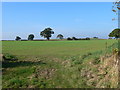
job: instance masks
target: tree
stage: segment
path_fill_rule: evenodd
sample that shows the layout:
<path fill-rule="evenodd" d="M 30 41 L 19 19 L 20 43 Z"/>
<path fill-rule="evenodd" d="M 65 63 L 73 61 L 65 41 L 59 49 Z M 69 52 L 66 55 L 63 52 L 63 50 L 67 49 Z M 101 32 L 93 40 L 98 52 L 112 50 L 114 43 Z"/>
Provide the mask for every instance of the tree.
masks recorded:
<path fill-rule="evenodd" d="M 18 41 L 22 39 L 18 36 L 17 35 L 15 40 Z"/>
<path fill-rule="evenodd" d="M 119 38 L 120 38 L 120 29 L 118 28 L 116 29 L 115 29 L 107 36 L 111 37 L 115 37 L 116 39 Z"/>
<path fill-rule="evenodd" d="M 67 40 L 72 40 L 72 38 L 68 37 Z"/>
<path fill-rule="evenodd" d="M 53 33 L 54 35 L 54 30 L 53 32 L 51 28 L 45 28 L 40 34 L 42 37 L 47 38 L 48 41 L 52 35 Z"/>
<path fill-rule="evenodd" d="M 98 37 L 93 37 L 94 39 L 98 39 Z"/>
<path fill-rule="evenodd" d="M 116 13 L 117 16 L 118 14 L 119 9 L 120 11 L 120 1 L 119 0 L 115 0 L 117 1 L 113 2 L 112 11 Z M 114 18 L 113 20 L 115 20 Z"/>
<path fill-rule="evenodd" d="M 28 40 L 33 40 L 34 39 L 34 35 L 32 34 L 31 33 L 28 37 Z"/>
<path fill-rule="evenodd" d="M 88 37 L 86 37 L 86 40 L 90 40 L 90 38 Z"/>
<path fill-rule="evenodd" d="M 75 37 L 72 37 L 72 40 L 79 40 Z"/>
<path fill-rule="evenodd" d="M 57 37 L 57 38 L 62 39 L 63 39 L 64 36 L 62 34 L 58 34 Z"/>

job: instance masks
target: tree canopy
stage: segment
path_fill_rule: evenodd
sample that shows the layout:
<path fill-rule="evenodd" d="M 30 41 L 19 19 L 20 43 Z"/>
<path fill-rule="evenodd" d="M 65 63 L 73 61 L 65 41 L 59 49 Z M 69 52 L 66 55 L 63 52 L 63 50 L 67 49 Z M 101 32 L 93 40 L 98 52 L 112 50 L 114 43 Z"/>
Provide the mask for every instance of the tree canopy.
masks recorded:
<path fill-rule="evenodd" d="M 93 37 L 94 39 L 98 39 L 98 37 Z"/>
<path fill-rule="evenodd" d="M 45 28 L 41 33 L 40 31 L 40 35 L 45 38 L 47 38 L 48 41 L 52 35 L 53 33 L 54 35 L 54 30 L 53 32 L 51 28 Z"/>
<path fill-rule="evenodd" d="M 71 38 L 74 40 L 78 40 L 78 38 L 74 37 Z"/>
<path fill-rule="evenodd" d="M 62 39 L 63 39 L 64 36 L 62 34 L 58 34 L 57 37 L 57 38 Z"/>
<path fill-rule="evenodd" d="M 16 41 L 21 40 L 21 37 L 17 36 L 16 37 L 15 41 L 16 39 Z"/>
<path fill-rule="evenodd" d="M 28 40 L 33 40 L 34 39 L 34 35 L 32 34 L 31 33 L 28 37 Z"/>
<path fill-rule="evenodd" d="M 120 38 L 120 29 L 118 28 L 116 29 L 114 29 L 109 35 L 109 37 L 114 37 L 117 38 L 115 39 Z"/>

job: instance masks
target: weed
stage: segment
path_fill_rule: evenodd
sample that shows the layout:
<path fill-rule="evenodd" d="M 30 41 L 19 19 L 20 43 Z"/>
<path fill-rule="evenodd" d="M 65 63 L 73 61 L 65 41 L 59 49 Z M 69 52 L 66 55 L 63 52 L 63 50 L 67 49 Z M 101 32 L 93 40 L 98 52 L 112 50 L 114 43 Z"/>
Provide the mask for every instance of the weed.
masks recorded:
<path fill-rule="evenodd" d="M 100 61 L 99 57 L 94 57 L 93 60 L 94 58 L 93 63 L 94 64 L 99 64 L 100 62 Z"/>
<path fill-rule="evenodd" d="M 4 61 L 14 61 L 19 59 L 15 56 L 7 53 L 8 54 L 4 54 L 3 57 Z"/>

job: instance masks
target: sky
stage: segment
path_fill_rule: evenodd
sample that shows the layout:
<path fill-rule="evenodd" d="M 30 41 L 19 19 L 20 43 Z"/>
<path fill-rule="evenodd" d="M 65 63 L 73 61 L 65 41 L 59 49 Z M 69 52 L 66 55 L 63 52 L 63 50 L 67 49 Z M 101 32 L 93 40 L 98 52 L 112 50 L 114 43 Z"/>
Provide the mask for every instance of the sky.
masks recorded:
<path fill-rule="evenodd" d="M 116 0 L 2 0 L 2 2 L 114 2 Z"/>
<path fill-rule="evenodd" d="M 73 36 L 78 38 L 91 37 L 89 38 L 96 36 L 100 38 L 108 38 L 108 34 L 115 28 L 117 28 L 117 19 L 116 21 L 112 21 L 112 18 L 118 17 L 112 11 L 112 2 L 3 2 L 2 5 L 2 39 L 5 40 L 11 39 L 15 39 L 16 36 L 20 36 L 23 39 L 27 39 L 27 38 L 29 34 L 33 34 L 35 35 L 35 39 L 42 39 L 44 38 L 40 36 L 40 32 L 46 28 L 49 27 L 51 27 L 55 33 L 55 34 L 50 38 L 55 39 L 58 34 L 63 34 L 65 38 L 69 37 L 73 37 Z"/>

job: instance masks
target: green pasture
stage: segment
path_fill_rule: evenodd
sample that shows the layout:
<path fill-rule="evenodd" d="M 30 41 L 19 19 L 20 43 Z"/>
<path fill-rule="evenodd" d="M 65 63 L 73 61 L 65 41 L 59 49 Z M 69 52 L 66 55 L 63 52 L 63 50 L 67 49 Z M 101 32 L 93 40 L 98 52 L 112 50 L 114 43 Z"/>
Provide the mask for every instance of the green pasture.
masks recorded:
<path fill-rule="evenodd" d="M 15 61 L 9 61 L 3 62 L 2 66 L 3 74 L 2 80 L 3 88 L 94 88 L 96 83 L 90 85 L 86 84 L 87 80 L 82 77 L 81 74 L 81 70 L 85 68 L 88 68 L 93 67 L 88 64 L 88 62 L 93 60 L 95 64 L 99 64 L 99 56 L 106 53 L 111 53 L 113 48 L 113 43 L 117 42 L 117 40 L 82 40 L 78 41 L 3 41 L 2 44 L 2 50 L 3 54 L 9 53 L 8 54 L 16 56 L 19 59 Z M 93 68 L 94 73 L 96 73 L 97 68 Z"/>
<path fill-rule="evenodd" d="M 102 50 L 106 49 L 106 46 L 112 45 L 112 44 L 117 41 L 115 40 L 83 40 L 79 41 L 3 41 L 2 44 L 3 48 L 2 46 L 2 52 L 5 53 L 9 53 L 15 55 L 31 55 L 35 56 L 33 55 L 46 56 L 68 56 L 80 54 L 83 54 L 87 52 L 92 52 L 100 50 Z"/>

